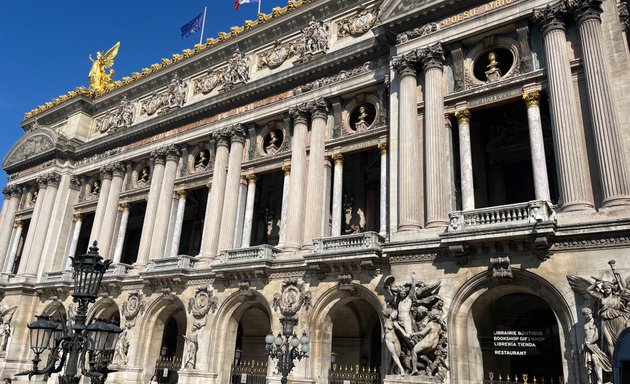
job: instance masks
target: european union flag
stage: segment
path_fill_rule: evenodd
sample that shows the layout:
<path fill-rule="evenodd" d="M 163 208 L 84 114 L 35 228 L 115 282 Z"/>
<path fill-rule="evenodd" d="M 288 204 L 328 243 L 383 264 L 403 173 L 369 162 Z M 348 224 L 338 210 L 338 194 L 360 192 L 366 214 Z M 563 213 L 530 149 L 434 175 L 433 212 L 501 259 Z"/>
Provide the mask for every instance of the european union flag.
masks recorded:
<path fill-rule="evenodd" d="M 191 21 L 180 28 L 182 38 L 185 38 L 198 31 L 202 28 L 203 18 L 203 12 L 202 12 L 192 20 Z"/>

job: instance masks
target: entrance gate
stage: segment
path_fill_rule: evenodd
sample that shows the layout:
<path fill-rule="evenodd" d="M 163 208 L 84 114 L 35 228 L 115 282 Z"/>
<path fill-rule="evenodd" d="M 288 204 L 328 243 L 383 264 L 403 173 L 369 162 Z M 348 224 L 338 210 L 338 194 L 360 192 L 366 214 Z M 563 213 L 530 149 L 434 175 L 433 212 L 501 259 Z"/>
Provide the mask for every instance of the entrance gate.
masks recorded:
<path fill-rule="evenodd" d="M 333 364 L 329 372 L 329 384 L 381 384 L 381 374 L 378 368 L 374 368 L 362 367 L 358 364 L 354 366 L 344 366 Z"/>
<path fill-rule="evenodd" d="M 251 360 L 249 361 L 240 361 L 232 365 L 231 372 L 231 384 L 266 384 L 267 368 L 267 361 L 261 361 Z"/>
<path fill-rule="evenodd" d="M 180 358 L 174 356 L 172 357 L 162 356 L 156 361 L 155 370 L 155 374 L 157 378 L 158 383 L 163 384 L 174 384 L 178 382 L 178 371 L 181 367 L 182 362 Z"/>

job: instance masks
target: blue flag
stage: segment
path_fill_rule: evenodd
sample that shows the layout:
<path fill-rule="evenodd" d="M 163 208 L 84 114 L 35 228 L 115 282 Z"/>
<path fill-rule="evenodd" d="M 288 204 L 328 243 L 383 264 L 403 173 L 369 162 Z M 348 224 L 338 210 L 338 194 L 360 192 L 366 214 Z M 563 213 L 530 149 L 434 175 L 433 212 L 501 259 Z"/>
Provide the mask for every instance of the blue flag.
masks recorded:
<path fill-rule="evenodd" d="M 180 28 L 182 38 L 185 38 L 198 31 L 202 28 L 203 18 L 203 12 L 202 12 L 192 20 L 191 21 Z"/>

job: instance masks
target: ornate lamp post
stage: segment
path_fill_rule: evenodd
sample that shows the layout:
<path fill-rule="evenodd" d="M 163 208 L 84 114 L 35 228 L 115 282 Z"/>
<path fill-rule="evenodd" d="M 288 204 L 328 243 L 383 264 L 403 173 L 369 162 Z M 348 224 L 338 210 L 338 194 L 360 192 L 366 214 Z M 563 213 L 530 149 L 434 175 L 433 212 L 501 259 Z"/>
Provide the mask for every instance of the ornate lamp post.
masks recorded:
<path fill-rule="evenodd" d="M 35 354 L 32 369 L 18 374 L 30 376 L 56 373 L 64 369 L 64 374 L 58 377 L 60 384 L 78 384 L 81 378 L 78 373 L 90 377 L 92 384 L 101 384 L 105 382 L 107 375 L 110 371 L 107 367 L 111 361 L 117 336 L 122 330 L 117 324 L 101 319 L 94 320 L 90 325 L 86 326 L 87 312 L 89 303 L 95 302 L 101 282 L 105 272 L 111 264 L 111 260 L 105 260 L 99 255 L 96 241 L 86 254 L 71 258 L 72 262 L 74 283 L 74 301 L 78 304 L 73 323 L 69 320 L 67 326 L 60 321 L 51 321 L 49 316 L 39 315 L 35 321 L 27 325 L 29 329 L 31 348 Z M 46 350 L 50 351 L 46 366 L 40 370 L 38 366 L 41 361 L 40 356 Z"/>
<path fill-rule="evenodd" d="M 305 330 L 299 339 L 294 330 L 298 320 L 295 316 L 302 306 L 309 308 L 311 296 L 309 291 L 305 293 L 303 283 L 295 279 L 288 279 L 283 283 L 282 292 L 274 295 L 273 302 L 274 309 L 280 309 L 282 316 L 280 320 L 282 327 L 282 331 L 275 336 L 272 330 L 265 338 L 266 346 L 266 353 L 274 359 L 277 359 L 277 369 L 282 374 L 281 383 L 286 384 L 288 375 L 291 372 L 295 365 L 294 361 L 306 357 L 310 349 L 309 340 Z"/>

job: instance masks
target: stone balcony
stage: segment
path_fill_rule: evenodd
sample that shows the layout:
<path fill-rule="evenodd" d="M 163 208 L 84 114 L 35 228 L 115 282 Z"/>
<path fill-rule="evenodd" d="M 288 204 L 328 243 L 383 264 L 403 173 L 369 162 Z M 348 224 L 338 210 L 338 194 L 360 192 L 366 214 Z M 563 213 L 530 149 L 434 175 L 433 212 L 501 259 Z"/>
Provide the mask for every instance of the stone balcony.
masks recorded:
<path fill-rule="evenodd" d="M 339 236 L 313 239 L 313 247 L 310 254 L 304 255 L 304 259 L 310 269 L 315 271 L 326 270 L 333 265 L 343 266 L 347 266 L 351 264 L 358 265 L 363 269 L 373 270 L 380 259 L 382 252 L 382 248 L 385 238 L 376 232 L 366 232 L 362 233 Z"/>
<path fill-rule="evenodd" d="M 73 270 L 65 270 L 63 271 L 58 271 L 45 273 L 42 278 L 41 283 L 48 284 L 73 284 L 74 280 L 73 279 Z"/>
<path fill-rule="evenodd" d="M 149 260 L 146 268 L 146 272 L 159 273 L 167 271 L 170 272 L 174 272 L 192 269 L 194 266 L 196 259 L 195 257 L 187 255 L 181 255 L 173 257 L 166 257 L 157 259 L 153 259 Z"/>
<path fill-rule="evenodd" d="M 272 263 L 281 250 L 270 245 L 257 245 L 259 246 L 222 251 L 212 265 L 212 270 L 216 273 L 218 278 L 244 278 L 242 279 L 268 276 Z"/>

